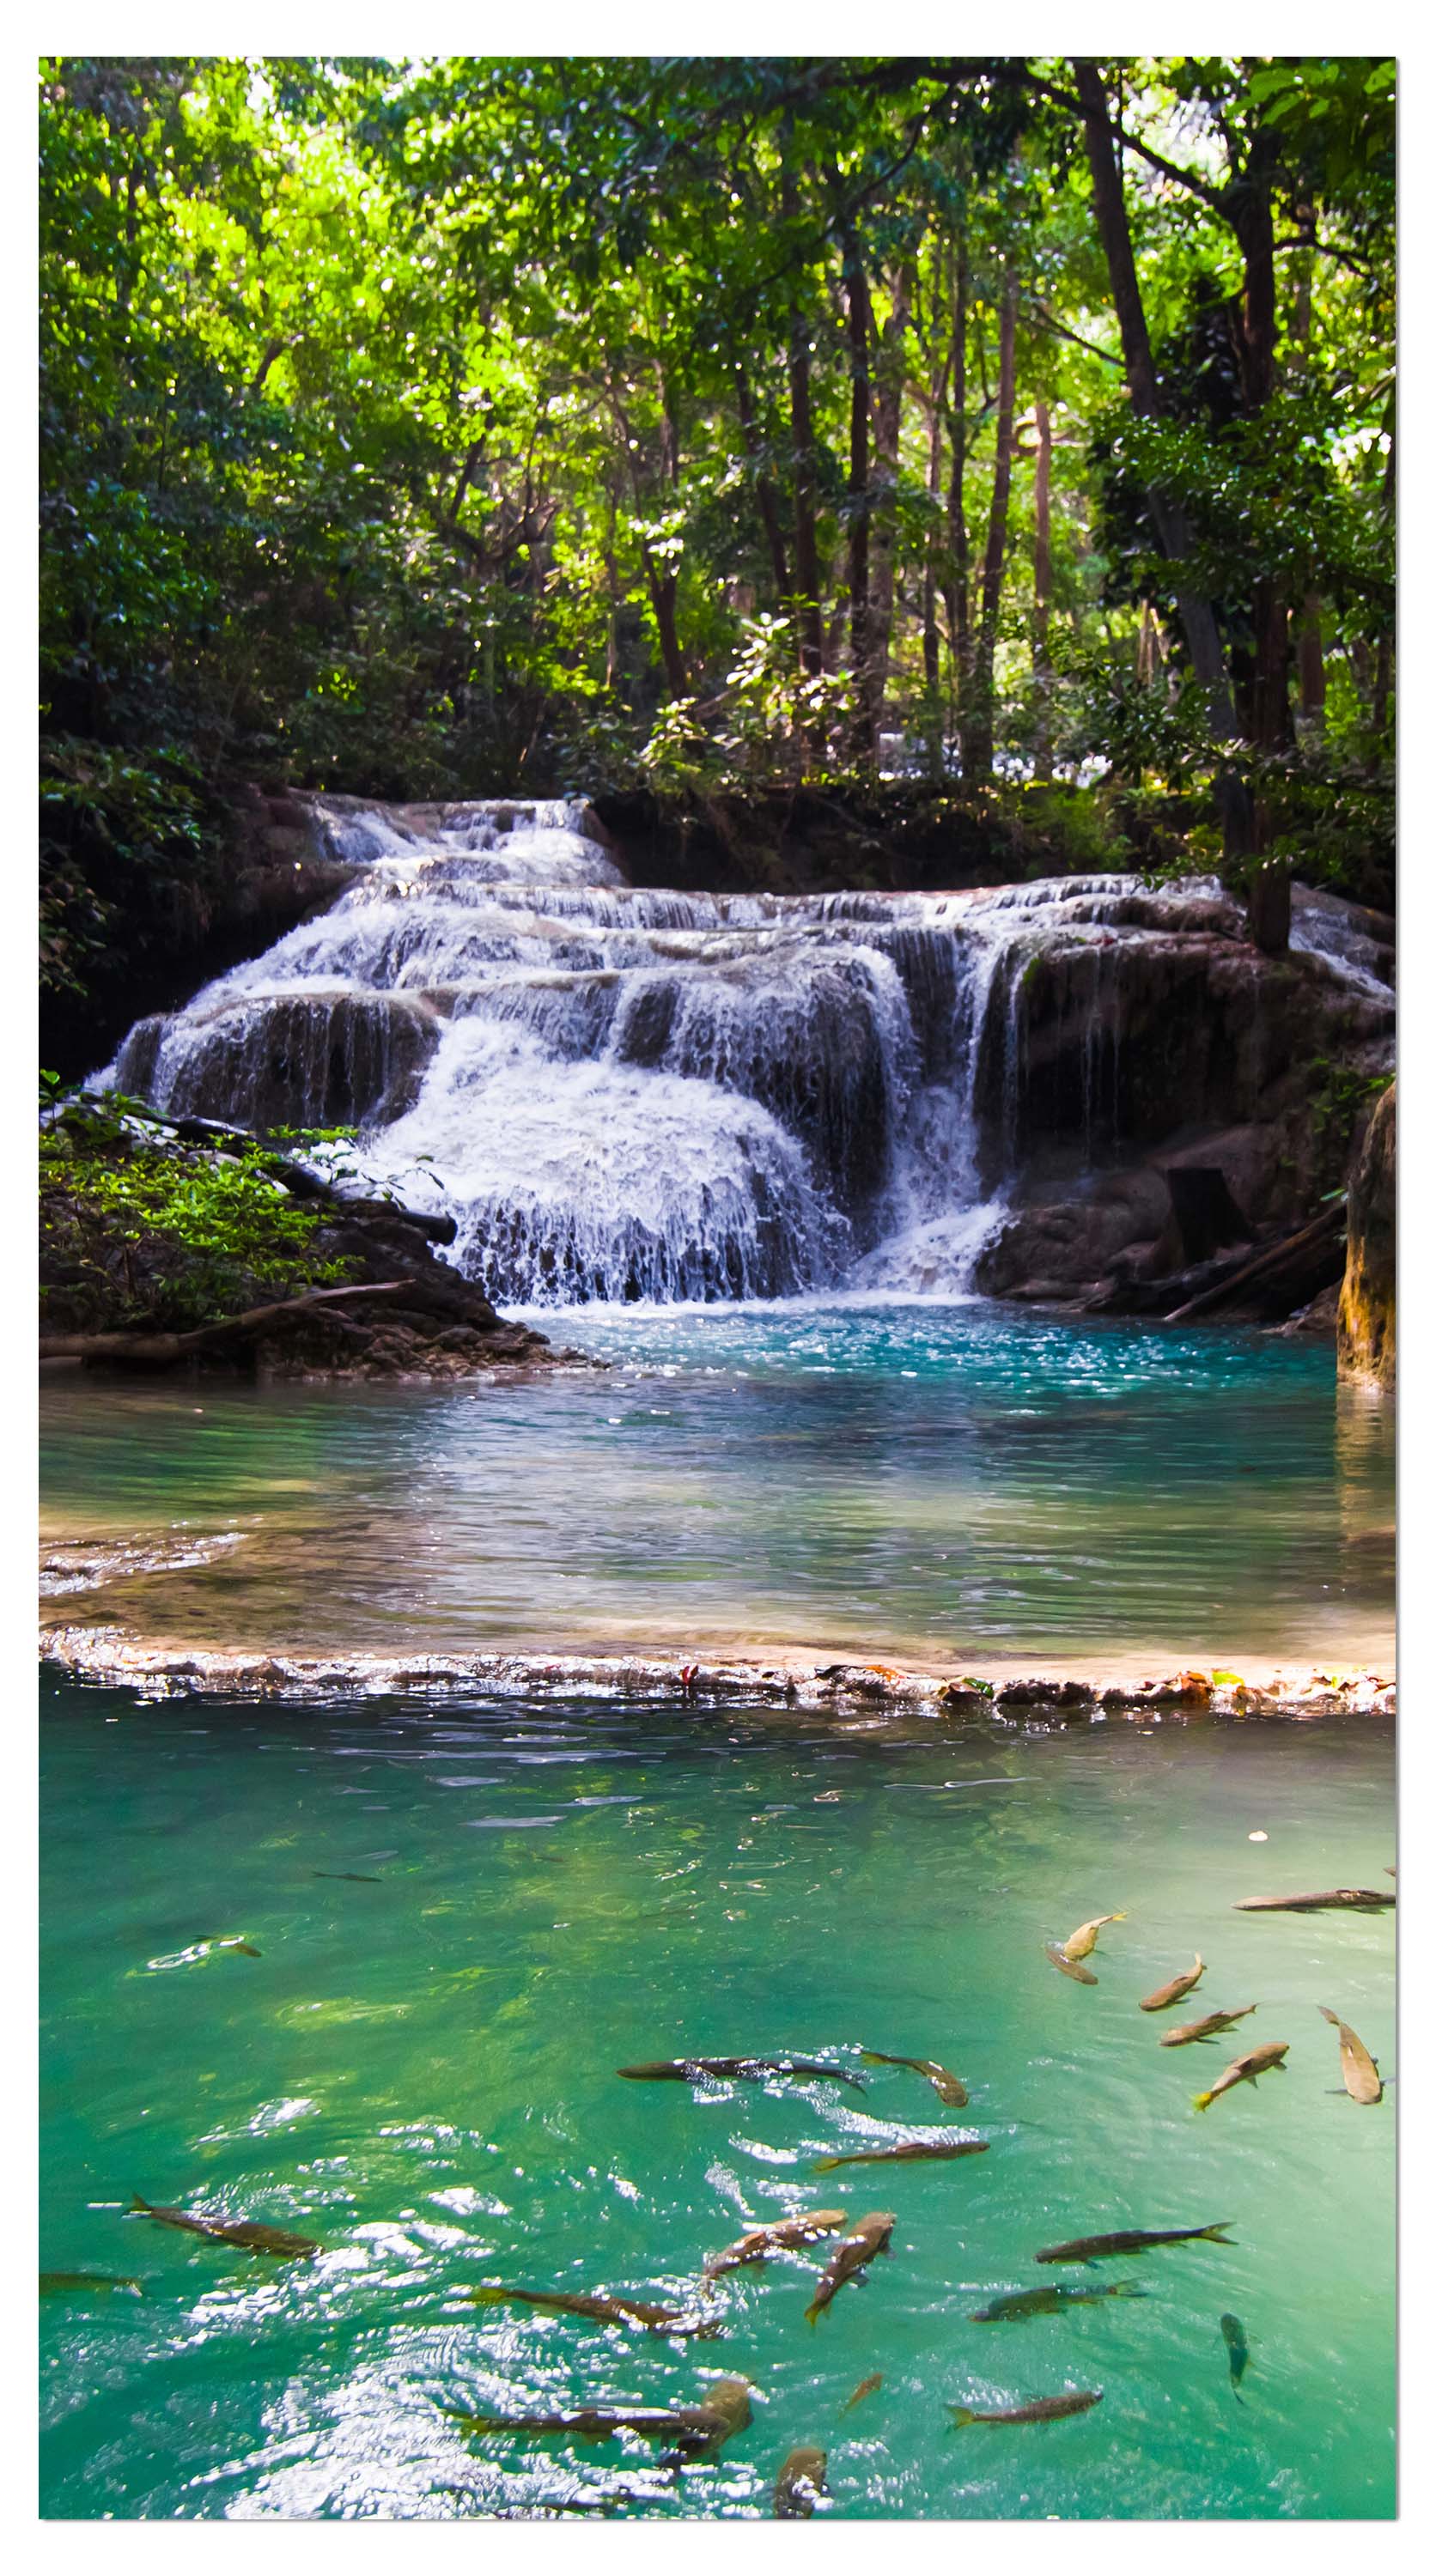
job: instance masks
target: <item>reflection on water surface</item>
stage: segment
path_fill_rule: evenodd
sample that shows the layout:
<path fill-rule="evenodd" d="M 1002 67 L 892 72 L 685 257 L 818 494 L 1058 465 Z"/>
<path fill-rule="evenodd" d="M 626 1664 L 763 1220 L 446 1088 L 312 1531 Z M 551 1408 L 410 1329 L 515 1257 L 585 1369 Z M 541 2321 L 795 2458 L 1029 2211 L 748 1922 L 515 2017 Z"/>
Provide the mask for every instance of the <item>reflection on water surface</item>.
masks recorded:
<path fill-rule="evenodd" d="M 106 1593 L 103 1612 L 210 1645 L 333 1649 L 694 1647 L 710 1654 L 806 1647 L 934 1661 L 1182 1657 L 1390 1663 L 1393 1624 L 1392 1435 L 1388 1409 L 1336 1384 L 1330 1349 L 1264 1335 L 1046 1323 L 991 1305 L 839 1301 L 695 1310 L 583 1310 L 562 1319 L 564 1335 L 613 1364 L 607 1372 L 461 1390 L 52 1384 L 44 1392 L 46 1526 L 58 1539 L 239 1533 L 238 1546 Z"/>

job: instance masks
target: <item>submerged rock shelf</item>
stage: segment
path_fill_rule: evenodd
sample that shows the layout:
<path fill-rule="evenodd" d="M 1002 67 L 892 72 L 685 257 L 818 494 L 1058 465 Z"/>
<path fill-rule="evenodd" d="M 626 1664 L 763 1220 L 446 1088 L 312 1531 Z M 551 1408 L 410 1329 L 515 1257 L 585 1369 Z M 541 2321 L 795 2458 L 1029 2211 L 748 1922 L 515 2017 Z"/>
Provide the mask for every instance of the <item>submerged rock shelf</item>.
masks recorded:
<path fill-rule="evenodd" d="M 175 1643 L 148 1643 L 114 1626 L 57 1625 L 41 1629 L 41 1655 L 77 1680 L 136 1688 L 147 1695 L 253 1696 L 302 1700 L 480 1691 L 488 1695 L 779 1706 L 844 1710 L 867 1708 L 1008 1719 L 1018 1723 L 1144 1715 L 1390 1715 L 1395 1711 L 1395 1684 L 1380 1673 L 1280 1669 L 1220 1681 L 1196 1669 L 1138 1681 L 1061 1673 L 989 1681 L 981 1675 L 948 1675 L 849 1661 L 818 1666 L 786 1660 L 762 1665 L 739 1659 L 687 1664 L 659 1655 L 537 1657 L 511 1654 L 315 1655 L 196 1651 Z"/>

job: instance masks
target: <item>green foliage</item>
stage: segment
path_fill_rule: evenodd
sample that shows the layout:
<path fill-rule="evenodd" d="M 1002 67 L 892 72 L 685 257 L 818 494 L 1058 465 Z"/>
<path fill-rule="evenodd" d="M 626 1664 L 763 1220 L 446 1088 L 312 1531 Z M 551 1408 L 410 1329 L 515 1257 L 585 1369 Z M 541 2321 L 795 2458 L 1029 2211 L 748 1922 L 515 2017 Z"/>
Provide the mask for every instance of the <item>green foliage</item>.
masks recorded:
<path fill-rule="evenodd" d="M 325 1211 L 287 1194 L 282 1163 L 269 1146 L 252 1139 L 221 1147 L 181 1142 L 141 1104 L 118 1094 L 97 1096 L 66 1092 L 48 1075 L 43 1077 L 39 1165 L 43 1262 L 73 1300 L 90 1301 L 108 1324 L 142 1323 L 180 1330 L 242 1309 L 264 1295 L 341 1282 L 352 1274 L 352 1262 L 318 1257 L 313 1245 Z"/>
<path fill-rule="evenodd" d="M 1150 58 L 1120 66 L 1127 204 L 1166 407 L 1146 422 L 1129 405 L 1068 66 L 1024 58 L 49 58 L 41 65 L 42 949 L 46 980 L 72 995 L 201 931 L 220 875 L 224 790 L 236 781 L 437 798 L 655 783 L 685 790 L 873 776 L 877 731 L 902 737 L 901 765 L 950 783 L 971 713 L 997 461 L 998 314 L 1006 275 L 1018 278 L 1014 456 L 991 635 L 997 775 L 1015 781 L 1096 761 L 1134 805 L 1167 796 L 1166 831 L 1208 831 L 1219 751 L 1182 686 L 1183 620 L 1145 499 L 1154 477 L 1182 500 L 1240 700 L 1249 683 L 1255 582 L 1276 584 L 1296 626 L 1315 601 L 1326 655 L 1326 705 L 1285 782 L 1252 779 L 1282 836 L 1306 835 L 1338 869 L 1388 795 L 1394 620 L 1394 66 L 1377 58 Z M 1244 272 L 1232 211 L 1257 170 L 1273 210 L 1278 330 L 1273 390 L 1252 408 L 1235 352 Z M 1039 604 L 1034 467 L 1038 402 L 1052 425 L 1048 587 Z M 867 535 L 870 658 L 855 671 L 849 570 Z M 853 279 L 866 295 L 866 358 L 854 354 Z"/>
<path fill-rule="evenodd" d="M 1345 1175 L 1358 1122 L 1390 1085 L 1391 1075 L 1364 1076 L 1351 1067 L 1321 1055 L 1310 1060 L 1308 1098 L 1310 1126 L 1318 1172 L 1322 1176 Z"/>

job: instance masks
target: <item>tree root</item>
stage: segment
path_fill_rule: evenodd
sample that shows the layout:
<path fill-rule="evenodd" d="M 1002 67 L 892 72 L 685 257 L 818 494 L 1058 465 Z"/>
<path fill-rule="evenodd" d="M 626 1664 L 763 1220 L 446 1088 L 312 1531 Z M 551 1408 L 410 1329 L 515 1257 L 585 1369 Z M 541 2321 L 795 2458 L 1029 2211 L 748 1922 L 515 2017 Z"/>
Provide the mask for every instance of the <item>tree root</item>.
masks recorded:
<path fill-rule="evenodd" d="M 196 1353 L 224 1345 L 227 1341 L 252 1339 L 283 1323 L 339 1301 L 413 1292 L 413 1281 L 401 1280 L 317 1289 L 290 1299 L 269 1304 L 184 1332 L 108 1332 L 63 1334 L 39 1337 L 40 1362 L 79 1359 L 82 1363 L 156 1369 L 167 1368 Z M 337 1315 L 333 1320 L 343 1325 L 347 1320 Z"/>

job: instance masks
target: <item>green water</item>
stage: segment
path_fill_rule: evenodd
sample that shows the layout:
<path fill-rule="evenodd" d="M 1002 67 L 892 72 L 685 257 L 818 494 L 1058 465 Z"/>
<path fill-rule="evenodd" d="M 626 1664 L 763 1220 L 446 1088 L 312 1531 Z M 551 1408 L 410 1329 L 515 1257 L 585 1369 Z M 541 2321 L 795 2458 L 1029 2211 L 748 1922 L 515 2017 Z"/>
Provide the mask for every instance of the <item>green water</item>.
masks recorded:
<path fill-rule="evenodd" d="M 1329 2004 L 1394 2072 L 1392 1916 L 1243 1917 L 1238 1896 L 1346 1881 L 1391 1886 L 1394 1749 L 1384 1725 L 1198 1722 L 1023 1730 L 641 1710 L 371 1702 L 345 1709 L 141 1701 L 44 1683 L 43 2267 L 139 2275 L 144 2296 L 43 2302 L 43 2509 L 49 2516 L 314 2517 L 515 2514 L 622 2489 L 628 2516 L 761 2516 L 792 2444 L 826 2447 L 836 2517 L 1389 2516 L 1394 2508 L 1394 2096 L 1360 2109 L 1341 2092 Z M 725 2288 L 722 2339 L 674 2346 L 633 2331 L 464 2308 L 456 2293 L 484 2279 L 679 2295 L 705 2257 L 753 2222 L 816 2203 L 896 2212 L 891 2254 L 807 2327 L 815 2263 L 788 2257 Z M 684 2403 L 733 2370 L 755 2382 L 752 2427 L 675 2482 L 644 2445 L 461 2438 L 444 2406 L 518 2412 L 613 2399 Z M 967 2078 L 971 2107 L 948 2113 L 915 2075 L 871 2068 L 869 2088 L 631 2086 L 618 2065 L 675 2051 L 853 2053 L 862 2045 L 937 2057 Z M 310 2266 L 268 2264 L 122 2214 L 132 2190 L 311 2233 L 325 2249 Z M 1227 2219 L 1235 2241 L 1165 2250 L 1088 2275 L 1035 2270 L 1034 2249 L 1080 2231 Z M 1229 2047 L 1164 2051 L 1137 2001 L 1201 1950 L 1211 1963 L 1196 2008 L 1260 2003 Z M 1057 2279 L 1136 2279 L 1151 2293 L 1016 2325 L 967 2322 L 994 2291 Z M 992 2141 L 982 2157 L 813 2177 L 813 2156 L 950 2124 Z M 950 2431 L 945 2402 L 1000 2405 L 1070 2387 L 1102 2388 L 1102 2404 L 1065 2423 Z M 1289 2067 L 1194 2113 L 1190 2097 L 1250 2036 L 1290 2041 Z M 1050 1969 L 1041 1944 L 1115 1908 L 1083 1988 Z M 262 1955 L 148 1969 L 207 1935 L 245 1933 Z M 1252 2357 L 1236 2403 L 1218 2319 L 1239 2316 Z M 884 2386 L 846 2417 L 841 2403 L 874 2370 Z"/>
<path fill-rule="evenodd" d="M 1330 1347 L 1255 1333 L 1054 1324 L 989 1304 L 835 1300 L 776 1306 L 545 1314 L 543 1326 L 613 1364 L 603 1373 L 446 1389 L 48 1383 L 42 1398 L 47 1525 L 60 1535 L 227 1533 L 234 1541 L 216 1564 L 121 1586 L 102 1608 L 82 1594 L 75 1615 L 107 1615 L 208 1645 L 414 1652 L 424 1648 L 737 1652 L 803 1648 L 990 1667 L 1037 1662 L 1360 1663 L 1391 1669 L 1394 1576 L 1391 1409 L 1336 1384 Z"/>

